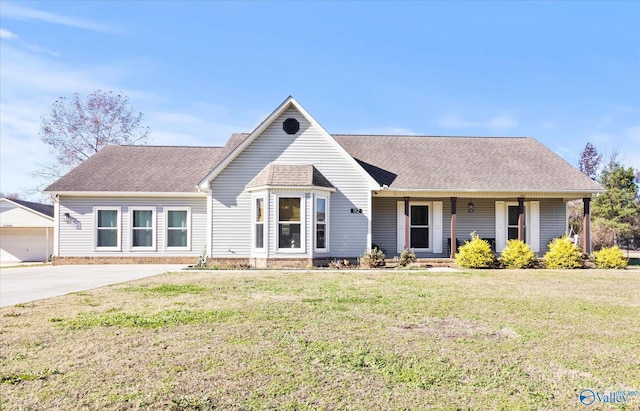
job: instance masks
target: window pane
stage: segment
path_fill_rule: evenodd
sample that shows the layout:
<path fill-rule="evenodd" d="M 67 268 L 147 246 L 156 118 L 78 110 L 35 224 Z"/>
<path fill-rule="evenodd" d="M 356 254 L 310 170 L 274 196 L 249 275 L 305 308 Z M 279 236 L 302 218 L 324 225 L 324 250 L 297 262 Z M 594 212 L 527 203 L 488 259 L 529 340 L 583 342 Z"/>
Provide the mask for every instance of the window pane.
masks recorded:
<path fill-rule="evenodd" d="M 117 210 L 98 210 L 98 227 L 113 227 L 113 228 L 117 227 Z"/>
<path fill-rule="evenodd" d="M 317 222 L 325 222 L 326 206 L 326 199 L 322 198 L 318 198 L 316 202 L 316 218 Z"/>
<path fill-rule="evenodd" d="M 257 198 L 256 201 L 256 222 L 264 222 L 264 199 L 262 198 Z"/>
<path fill-rule="evenodd" d="M 279 221 L 294 222 L 300 222 L 300 198 L 279 198 Z"/>
<path fill-rule="evenodd" d="M 259 249 L 264 248 L 264 225 L 262 224 L 256 224 L 256 231 L 255 236 L 256 234 L 255 244 L 255 248 Z"/>
<path fill-rule="evenodd" d="M 97 247 L 117 247 L 117 229 L 99 229 L 97 233 Z"/>
<path fill-rule="evenodd" d="M 321 249 L 322 249 L 326 248 L 325 229 L 325 224 L 317 224 L 316 227 L 316 248 Z"/>
<path fill-rule="evenodd" d="M 410 229 L 410 242 L 412 248 L 429 248 L 429 228 L 416 228 L 414 227 Z"/>
<path fill-rule="evenodd" d="M 508 230 L 508 240 L 517 240 L 518 238 L 518 228 L 516 227 L 509 227 Z"/>
<path fill-rule="evenodd" d="M 183 228 L 187 228 L 187 211 L 183 210 L 169 210 L 168 213 L 168 227 Z"/>
<path fill-rule="evenodd" d="M 150 210 L 133 210 L 133 227 L 141 227 L 152 228 L 152 218 L 153 212 Z"/>
<path fill-rule="evenodd" d="M 428 206 L 423 205 L 417 206 L 413 205 L 415 206 L 411 206 L 411 225 L 420 225 L 424 226 L 429 225 L 428 216 Z"/>
<path fill-rule="evenodd" d="M 509 206 L 509 211 L 508 209 L 509 214 L 508 219 L 508 225 L 513 225 L 517 226 L 518 225 L 519 211 L 519 207 L 517 206 Z"/>
<path fill-rule="evenodd" d="M 167 247 L 187 247 L 187 229 L 171 229 L 167 231 Z"/>
<path fill-rule="evenodd" d="M 133 229 L 133 247 L 152 247 L 153 243 L 152 242 L 153 229 Z"/>
<path fill-rule="evenodd" d="M 300 224 L 281 223 L 279 226 L 279 248 L 300 248 L 301 246 L 300 240 L 301 226 Z"/>

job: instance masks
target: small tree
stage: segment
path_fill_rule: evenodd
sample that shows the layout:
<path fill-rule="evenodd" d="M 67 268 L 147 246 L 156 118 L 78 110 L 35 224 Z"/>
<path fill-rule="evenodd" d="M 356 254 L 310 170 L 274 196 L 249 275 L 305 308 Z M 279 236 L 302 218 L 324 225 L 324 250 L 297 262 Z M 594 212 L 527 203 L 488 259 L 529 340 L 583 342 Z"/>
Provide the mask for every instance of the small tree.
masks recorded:
<path fill-rule="evenodd" d="M 520 240 L 514 240 L 509 240 L 506 247 L 502 252 L 500 260 L 505 267 L 511 269 L 522 269 L 535 267 L 537 262 L 536 255 L 526 243 Z"/>
<path fill-rule="evenodd" d="M 51 164 L 39 164 L 38 170 L 32 173 L 34 177 L 39 177 L 48 181 L 52 181 L 59 177 L 71 168 L 79 164 L 106 146 L 112 144 L 127 144 L 146 143 L 150 132 L 150 128 L 142 124 L 143 113 L 136 113 L 134 108 L 129 103 L 128 96 L 98 90 L 83 98 L 76 92 L 73 98 L 59 97 L 53 104 L 49 113 L 45 114 L 41 117 L 41 127 L 40 134 L 43 142 L 50 146 L 50 151 L 55 156 L 56 162 Z"/>
<path fill-rule="evenodd" d="M 581 268 L 583 265 L 582 255 L 580 249 L 566 236 L 555 238 L 549 245 L 549 251 L 544 255 L 545 267 L 551 269 L 570 269 Z"/>
<path fill-rule="evenodd" d="M 490 245 L 486 240 L 480 239 L 479 235 L 475 232 L 471 232 L 471 241 L 466 241 L 465 244 L 460 247 L 458 252 L 456 255 L 456 264 L 457 264 L 464 268 L 491 268 L 495 266 L 496 259 Z"/>
<path fill-rule="evenodd" d="M 596 149 L 592 144 L 588 142 L 582 152 L 581 151 L 578 167 L 580 171 L 594 180 L 596 180 L 597 170 L 602 158 L 598 153 Z"/>

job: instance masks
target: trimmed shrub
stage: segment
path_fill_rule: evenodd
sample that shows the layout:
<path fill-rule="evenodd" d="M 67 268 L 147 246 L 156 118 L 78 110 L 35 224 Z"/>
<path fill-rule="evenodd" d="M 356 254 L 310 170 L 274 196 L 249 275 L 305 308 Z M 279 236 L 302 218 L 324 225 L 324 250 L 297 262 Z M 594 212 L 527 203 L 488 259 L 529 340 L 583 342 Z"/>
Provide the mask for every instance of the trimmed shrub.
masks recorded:
<path fill-rule="evenodd" d="M 502 252 L 500 260 L 504 267 L 511 269 L 522 269 L 535 267 L 537 263 L 536 255 L 526 243 L 520 240 L 513 239 L 508 241 L 506 248 Z"/>
<path fill-rule="evenodd" d="M 411 249 L 405 248 L 401 253 L 400 255 L 399 262 L 398 262 L 400 266 L 404 267 L 416 261 L 417 257 L 413 249 Z"/>
<path fill-rule="evenodd" d="M 371 250 L 371 252 L 367 252 L 365 251 L 359 260 L 360 265 L 366 268 L 374 268 L 386 265 L 385 264 L 385 260 L 386 256 L 385 256 L 384 252 L 376 247 Z"/>
<path fill-rule="evenodd" d="M 581 251 L 571 240 L 567 235 L 559 238 L 555 238 L 549 245 L 549 251 L 544 255 L 545 267 L 551 269 L 574 269 L 583 267 L 583 261 Z"/>
<path fill-rule="evenodd" d="M 485 240 L 480 239 L 480 238 L 474 231 L 471 235 L 471 240 L 465 242 L 465 244 L 460 247 L 458 252 L 456 255 L 456 264 L 464 268 L 491 268 L 495 266 L 496 260 L 494 253 L 492 252 L 490 244 Z"/>
<path fill-rule="evenodd" d="M 621 269 L 626 268 L 628 264 L 628 260 L 624 256 L 623 252 L 616 246 L 604 248 L 594 253 L 595 263 L 598 268 L 605 269 Z"/>

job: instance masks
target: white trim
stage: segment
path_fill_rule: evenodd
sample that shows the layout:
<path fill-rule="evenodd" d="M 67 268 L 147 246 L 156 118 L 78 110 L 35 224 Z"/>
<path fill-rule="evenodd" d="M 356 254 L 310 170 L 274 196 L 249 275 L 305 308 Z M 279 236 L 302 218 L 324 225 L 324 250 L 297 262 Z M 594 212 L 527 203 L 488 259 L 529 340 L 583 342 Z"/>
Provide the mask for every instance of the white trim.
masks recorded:
<path fill-rule="evenodd" d="M 251 218 L 251 246 L 252 254 L 256 254 L 263 255 L 267 254 L 268 246 L 269 248 L 268 239 L 269 221 L 268 217 L 269 213 L 268 200 L 268 192 L 264 192 L 252 195 Z M 256 248 L 256 225 L 259 223 L 256 221 L 257 211 L 257 199 L 263 199 L 263 220 L 262 224 L 263 228 L 263 248 Z"/>
<path fill-rule="evenodd" d="M 380 185 L 360 166 L 354 158 L 349 155 L 346 151 L 291 95 L 283 102 L 257 127 L 202 180 L 198 183 L 198 187 L 202 189 L 206 189 L 210 187 L 210 181 L 217 176 L 241 153 L 278 118 L 287 110 L 292 107 L 298 111 L 311 125 L 317 129 L 344 158 L 347 161 L 368 181 L 371 189 L 380 189 Z"/>
<path fill-rule="evenodd" d="M 208 190 L 207 195 L 207 226 L 206 233 L 207 237 L 205 241 L 207 252 L 207 256 L 212 256 L 213 248 L 213 202 L 212 194 L 211 190 Z"/>
<path fill-rule="evenodd" d="M 336 188 L 332 187 L 326 187 L 310 185 L 311 186 L 286 186 L 266 185 L 261 186 L 257 186 L 245 189 L 245 191 L 250 192 L 254 192 L 268 190 L 286 190 L 303 191 L 307 192 L 315 190 L 320 191 L 332 192 L 336 192 Z"/>
<path fill-rule="evenodd" d="M 157 233 L 156 229 L 157 225 L 157 212 L 155 206 L 133 206 L 129 208 L 129 249 L 132 251 L 156 251 L 156 243 Z M 152 224 L 151 228 L 152 232 L 152 246 L 133 246 L 134 238 L 134 233 L 135 229 L 134 224 L 134 211 L 151 211 L 152 215 L 151 220 Z"/>
<path fill-rule="evenodd" d="M 428 248 L 416 248 L 411 246 L 410 233 L 409 236 L 409 248 L 413 248 L 415 252 L 430 253 L 442 253 L 442 231 L 443 227 L 442 220 L 442 201 L 435 201 L 409 200 L 409 230 L 411 227 L 411 206 L 428 206 L 428 210 L 429 246 Z M 397 253 L 404 251 L 405 230 L 404 225 L 404 201 L 397 201 Z"/>
<path fill-rule="evenodd" d="M 530 201 L 529 204 L 529 241 L 529 245 L 532 250 L 537 253 L 540 251 L 540 201 Z"/>
<path fill-rule="evenodd" d="M 505 216 L 506 210 L 505 201 L 495 201 L 495 236 L 496 252 L 502 252 L 506 246 L 507 233 L 506 224 L 505 224 L 507 216 Z"/>
<path fill-rule="evenodd" d="M 60 211 L 60 204 L 58 196 L 51 196 L 53 202 L 54 208 L 54 230 L 53 249 L 52 254 L 58 257 L 59 253 L 59 244 L 60 222 L 60 217 L 59 219 Z"/>
<path fill-rule="evenodd" d="M 95 251 L 121 251 L 122 237 L 122 221 L 122 214 L 120 206 L 93 206 L 93 247 Z M 98 215 L 99 211 L 117 211 L 116 218 L 116 238 L 117 242 L 116 246 L 111 246 L 107 247 L 103 246 L 98 247 Z"/>
<path fill-rule="evenodd" d="M 190 251 L 191 249 L 192 224 L 191 219 L 191 207 L 163 207 L 164 221 L 163 235 L 164 239 L 164 250 L 185 250 Z M 171 211 L 186 211 L 186 223 L 187 235 L 187 246 L 168 246 L 168 236 L 169 226 L 168 213 Z"/>
<path fill-rule="evenodd" d="M 275 248 L 277 253 L 301 253 L 306 254 L 306 241 L 305 243 L 306 235 L 306 223 L 307 223 L 305 203 L 305 194 L 303 193 L 291 194 L 288 193 L 284 194 L 276 194 L 275 211 L 276 218 L 275 225 Z M 280 248 L 280 223 L 279 214 L 280 210 L 279 203 L 280 198 L 300 198 L 300 247 L 292 248 Z"/>
<path fill-rule="evenodd" d="M 313 237 L 314 251 L 320 253 L 326 253 L 330 251 L 330 246 L 329 241 L 330 237 L 329 232 L 330 226 L 330 222 L 329 218 L 330 212 L 329 197 L 323 196 L 317 196 L 313 195 L 313 214 L 312 218 L 313 224 L 312 233 L 313 231 Z M 320 199 L 325 200 L 325 218 L 323 223 L 325 227 L 325 247 L 321 248 L 317 248 L 317 228 L 318 224 L 317 217 L 317 206 Z"/>
<path fill-rule="evenodd" d="M 516 198 L 520 197 L 537 198 L 552 198 L 579 199 L 586 197 L 595 198 L 597 194 L 605 191 L 564 190 L 554 191 L 545 190 L 537 191 L 519 191 L 471 190 L 447 189 L 391 189 L 387 188 L 372 190 L 372 196 L 379 197 L 391 197 L 396 198 L 411 197 L 415 198 L 422 197 L 436 198 L 437 197 L 455 197 L 478 198 Z"/>
<path fill-rule="evenodd" d="M 201 198 L 206 196 L 207 192 L 143 192 L 121 191 L 116 192 L 94 191 L 44 191 L 43 194 L 74 197 L 102 197 L 106 198 L 117 197 L 152 197 L 175 198 L 182 198 L 186 197 Z"/>

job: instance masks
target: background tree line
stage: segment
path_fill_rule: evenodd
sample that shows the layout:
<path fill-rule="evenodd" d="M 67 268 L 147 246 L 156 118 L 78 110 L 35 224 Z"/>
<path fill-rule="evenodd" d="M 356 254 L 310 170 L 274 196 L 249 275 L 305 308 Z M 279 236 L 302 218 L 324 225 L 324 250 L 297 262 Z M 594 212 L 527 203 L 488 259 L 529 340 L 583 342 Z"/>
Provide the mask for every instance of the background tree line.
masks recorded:
<path fill-rule="evenodd" d="M 619 151 L 614 151 L 604 162 L 602 156 L 591 143 L 587 143 L 580 156 L 578 166 L 579 170 L 602 185 L 607 191 L 598 195 L 591 203 L 592 227 L 592 243 L 594 250 L 615 245 L 626 247 L 628 242 L 631 247 L 638 248 L 640 240 L 640 200 L 638 188 L 640 181 L 640 170 L 624 166 L 619 159 Z M 570 203 L 570 226 L 577 235 L 582 233 L 583 210 L 582 201 Z"/>

